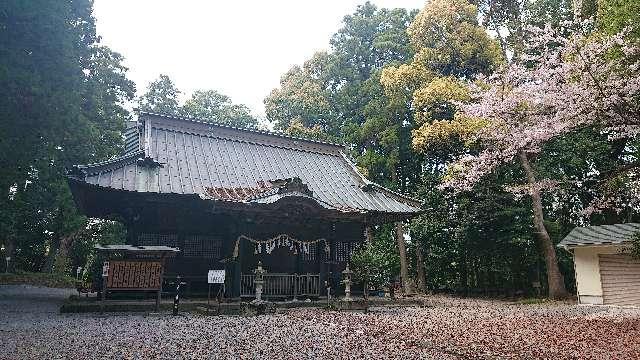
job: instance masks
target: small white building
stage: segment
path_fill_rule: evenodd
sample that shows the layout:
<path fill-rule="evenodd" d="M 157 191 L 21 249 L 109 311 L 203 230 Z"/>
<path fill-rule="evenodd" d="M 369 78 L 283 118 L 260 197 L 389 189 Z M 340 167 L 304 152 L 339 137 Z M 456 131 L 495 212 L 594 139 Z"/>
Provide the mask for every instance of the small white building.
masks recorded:
<path fill-rule="evenodd" d="M 582 304 L 629 305 L 640 306 L 640 260 L 634 259 L 625 252 L 635 234 L 640 231 L 640 224 L 636 223 L 582 227 L 575 228 L 557 245 L 569 251 L 574 255 L 574 262 L 578 300 Z"/>

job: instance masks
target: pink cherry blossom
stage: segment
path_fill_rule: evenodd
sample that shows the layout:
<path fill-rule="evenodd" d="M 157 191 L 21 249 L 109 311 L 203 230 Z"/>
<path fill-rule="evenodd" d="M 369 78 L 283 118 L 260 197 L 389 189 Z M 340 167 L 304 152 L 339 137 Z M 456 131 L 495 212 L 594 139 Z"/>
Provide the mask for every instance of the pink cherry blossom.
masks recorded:
<path fill-rule="evenodd" d="M 557 30 L 550 27 L 529 29 L 533 35 L 527 46 L 526 55 L 490 77 L 478 79 L 471 87 L 475 102 L 461 105 L 462 115 L 487 119 L 487 125 L 467 139 L 481 145 L 482 151 L 476 155 L 466 155 L 450 166 L 450 174 L 443 186 L 461 190 L 470 190 L 476 182 L 502 164 L 513 160 L 518 153 L 537 154 L 547 141 L 582 127 L 597 126 L 611 138 L 635 137 L 640 131 L 640 44 L 627 36 L 628 30 L 609 36 L 578 32 L 569 37 L 563 36 L 565 27 L 584 27 L 584 24 L 567 23 Z"/>

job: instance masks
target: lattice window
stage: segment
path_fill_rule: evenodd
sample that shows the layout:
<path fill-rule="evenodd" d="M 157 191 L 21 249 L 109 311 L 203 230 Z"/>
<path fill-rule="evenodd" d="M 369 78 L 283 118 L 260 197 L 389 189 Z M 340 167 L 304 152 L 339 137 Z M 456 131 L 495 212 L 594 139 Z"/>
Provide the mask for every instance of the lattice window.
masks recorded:
<path fill-rule="evenodd" d="M 355 246 L 353 242 L 336 242 L 335 245 L 335 260 L 339 262 L 347 262 L 351 259 L 350 258 Z"/>
<path fill-rule="evenodd" d="M 219 258 L 220 259 L 222 243 L 220 238 L 208 235 L 188 235 L 184 237 L 183 255 L 186 257 Z"/>
<path fill-rule="evenodd" d="M 303 261 L 314 261 L 317 259 L 318 245 L 319 244 L 310 244 L 308 247 L 308 254 L 303 251 L 302 252 L 302 257 Z"/>
<path fill-rule="evenodd" d="M 178 247 L 178 234 L 161 234 L 143 233 L 138 235 L 138 245 L 143 246 L 154 246 L 158 245 L 161 246 Z"/>

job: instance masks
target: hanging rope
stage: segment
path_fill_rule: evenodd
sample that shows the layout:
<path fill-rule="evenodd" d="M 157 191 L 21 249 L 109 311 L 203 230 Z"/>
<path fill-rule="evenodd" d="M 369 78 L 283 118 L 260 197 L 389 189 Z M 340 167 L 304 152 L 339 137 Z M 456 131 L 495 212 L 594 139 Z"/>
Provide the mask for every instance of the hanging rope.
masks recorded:
<path fill-rule="evenodd" d="M 277 247 L 281 247 L 285 246 L 296 253 L 298 248 L 294 245 L 298 245 L 304 253 L 309 254 L 309 246 L 321 242 L 325 243 L 324 249 L 326 253 L 330 252 L 329 242 L 326 239 L 322 238 L 310 241 L 302 241 L 285 234 L 281 234 L 272 238 L 264 240 L 257 240 L 241 234 L 236 240 L 233 254 L 233 258 L 237 258 L 239 254 L 239 244 L 241 240 L 247 240 L 256 245 L 256 254 L 262 252 L 262 247 L 265 247 L 265 252 L 269 254 Z"/>

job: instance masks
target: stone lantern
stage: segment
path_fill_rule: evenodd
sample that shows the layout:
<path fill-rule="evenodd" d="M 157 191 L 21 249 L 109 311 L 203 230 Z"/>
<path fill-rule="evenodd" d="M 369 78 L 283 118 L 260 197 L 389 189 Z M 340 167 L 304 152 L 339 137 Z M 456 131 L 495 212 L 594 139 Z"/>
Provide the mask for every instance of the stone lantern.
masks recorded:
<path fill-rule="evenodd" d="M 255 300 L 259 302 L 260 301 L 262 301 L 262 296 L 264 280 L 264 274 L 266 274 L 266 270 L 264 270 L 260 261 L 259 261 L 257 265 L 257 267 L 254 271 L 255 276 L 254 280 L 255 288 Z"/>
<path fill-rule="evenodd" d="M 351 286 L 352 282 L 351 278 L 353 273 L 350 269 L 348 263 L 346 267 L 342 272 L 342 276 L 343 278 L 342 282 L 345 286 L 345 300 L 350 302 L 351 298 Z"/>

